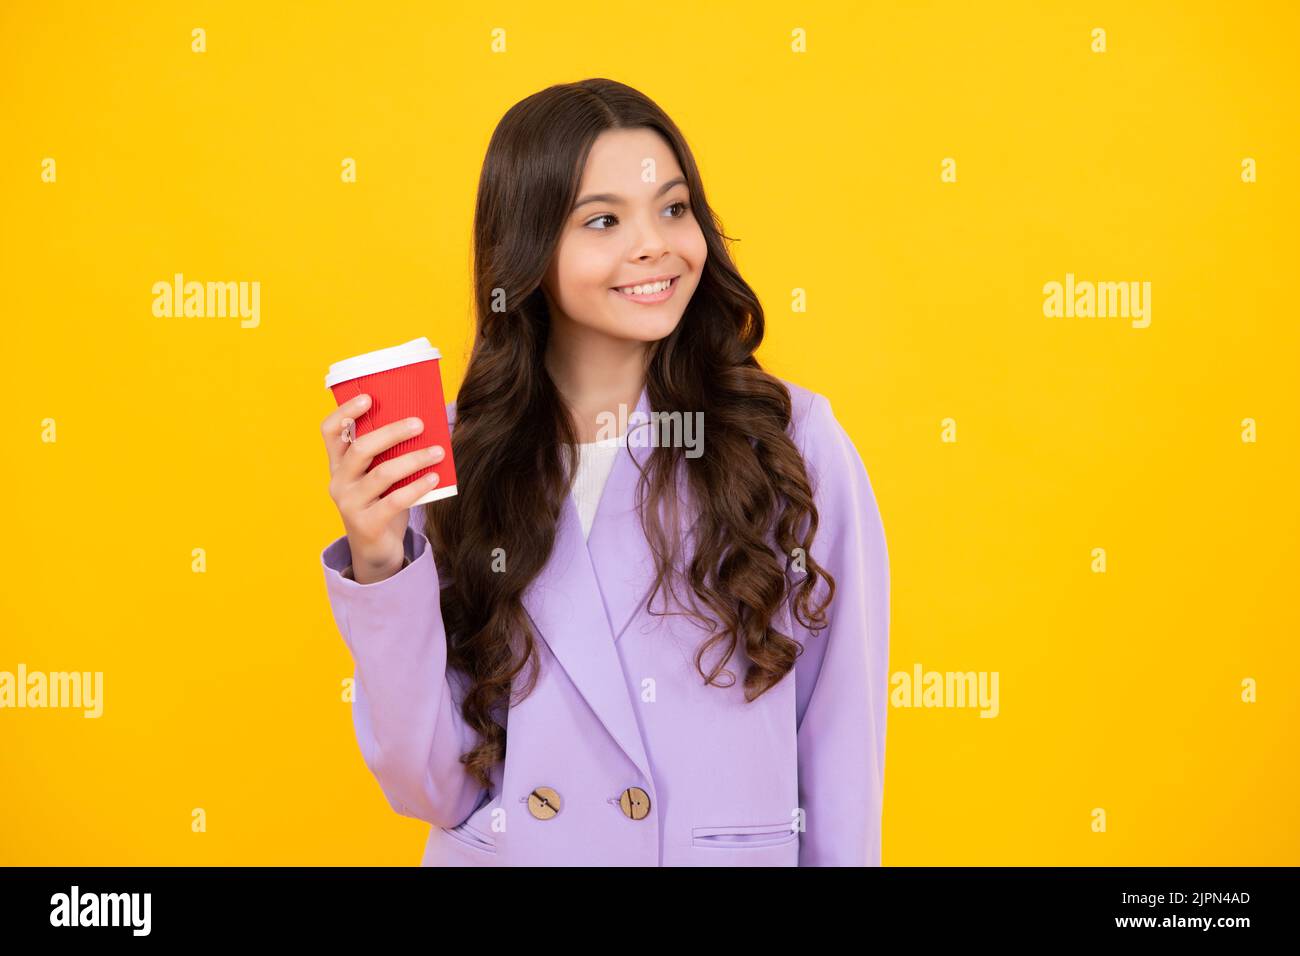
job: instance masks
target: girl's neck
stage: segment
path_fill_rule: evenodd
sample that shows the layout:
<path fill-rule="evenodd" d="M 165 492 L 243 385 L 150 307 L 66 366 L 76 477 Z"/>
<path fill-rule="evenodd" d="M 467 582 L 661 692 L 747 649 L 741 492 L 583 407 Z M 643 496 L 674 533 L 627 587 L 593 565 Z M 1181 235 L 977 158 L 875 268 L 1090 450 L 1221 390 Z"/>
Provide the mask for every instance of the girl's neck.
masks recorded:
<path fill-rule="evenodd" d="M 605 419 L 612 415 L 614 422 L 624 423 L 636 407 L 645 384 L 647 343 L 608 340 L 600 343 L 589 340 L 571 343 L 568 348 L 561 335 L 559 343 L 553 329 L 545 360 L 547 370 L 571 412 L 578 443 L 588 443 L 613 436 Z"/>

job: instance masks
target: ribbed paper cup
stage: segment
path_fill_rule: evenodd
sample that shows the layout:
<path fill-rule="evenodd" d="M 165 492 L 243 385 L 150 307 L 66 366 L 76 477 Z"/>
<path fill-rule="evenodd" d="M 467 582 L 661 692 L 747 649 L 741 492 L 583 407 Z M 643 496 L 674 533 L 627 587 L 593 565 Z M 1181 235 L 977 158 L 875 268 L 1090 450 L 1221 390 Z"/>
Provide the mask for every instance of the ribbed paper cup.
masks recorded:
<path fill-rule="evenodd" d="M 420 433 L 376 455 L 366 472 L 388 460 L 422 448 L 441 445 L 446 453 L 441 461 L 397 481 L 385 491 L 386 495 L 435 471 L 440 475 L 438 484 L 414 503 L 418 505 L 458 494 L 446 408 L 440 374 L 440 352 L 423 336 L 400 345 L 354 356 L 331 365 L 325 381 L 340 406 L 363 392 L 371 397 L 370 407 L 356 421 L 355 438 L 359 437 L 377 428 L 408 417 L 419 417 L 425 425 Z"/>

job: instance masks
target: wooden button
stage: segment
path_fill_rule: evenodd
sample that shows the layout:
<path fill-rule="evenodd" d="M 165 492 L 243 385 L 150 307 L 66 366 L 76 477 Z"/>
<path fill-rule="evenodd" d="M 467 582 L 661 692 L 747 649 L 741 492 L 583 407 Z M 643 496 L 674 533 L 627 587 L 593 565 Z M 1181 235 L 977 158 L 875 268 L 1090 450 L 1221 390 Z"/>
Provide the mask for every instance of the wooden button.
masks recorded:
<path fill-rule="evenodd" d="M 649 814 L 650 806 L 650 799 L 646 791 L 638 787 L 629 787 L 620 796 L 620 807 L 628 818 L 637 820 L 645 818 Z"/>
<path fill-rule="evenodd" d="M 561 810 L 561 799 L 559 793 L 552 788 L 543 786 L 535 788 L 528 796 L 528 805 L 530 812 L 534 817 L 544 820 L 554 817 Z"/>

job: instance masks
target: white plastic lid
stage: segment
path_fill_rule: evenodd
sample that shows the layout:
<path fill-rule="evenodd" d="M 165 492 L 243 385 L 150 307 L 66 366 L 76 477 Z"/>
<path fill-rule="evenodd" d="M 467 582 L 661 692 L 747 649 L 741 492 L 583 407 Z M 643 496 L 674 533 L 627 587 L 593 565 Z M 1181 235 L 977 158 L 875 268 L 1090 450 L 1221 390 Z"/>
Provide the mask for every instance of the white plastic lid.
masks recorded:
<path fill-rule="evenodd" d="M 406 365 L 441 358 L 439 350 L 433 347 L 426 337 L 421 337 L 399 345 L 381 349 L 345 359 L 332 364 L 325 379 L 325 384 L 328 389 L 342 382 Z"/>

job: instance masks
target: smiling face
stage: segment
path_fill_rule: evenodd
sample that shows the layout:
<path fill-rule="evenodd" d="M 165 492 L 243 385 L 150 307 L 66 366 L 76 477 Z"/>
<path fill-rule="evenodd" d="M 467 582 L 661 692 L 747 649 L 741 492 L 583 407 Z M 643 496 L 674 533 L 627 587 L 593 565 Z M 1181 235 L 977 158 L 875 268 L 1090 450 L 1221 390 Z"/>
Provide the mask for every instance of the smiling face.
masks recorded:
<path fill-rule="evenodd" d="M 627 342 L 650 343 L 666 337 L 676 328 L 698 284 L 706 256 L 706 241 L 692 211 L 689 191 L 671 147 L 656 131 L 642 128 L 603 131 L 592 144 L 581 179 L 576 203 L 569 215 L 542 285 L 552 313 L 553 332 L 594 333 Z M 642 181 L 647 159 L 653 161 L 655 181 Z"/>

